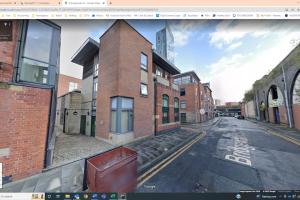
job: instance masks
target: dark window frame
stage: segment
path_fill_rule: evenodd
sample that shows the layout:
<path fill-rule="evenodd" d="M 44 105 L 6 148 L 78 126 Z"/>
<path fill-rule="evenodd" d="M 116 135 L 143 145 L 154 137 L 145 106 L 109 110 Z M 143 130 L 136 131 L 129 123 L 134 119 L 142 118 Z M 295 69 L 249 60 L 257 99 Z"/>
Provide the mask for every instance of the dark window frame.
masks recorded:
<path fill-rule="evenodd" d="M 179 121 L 179 104 L 180 102 L 178 97 L 175 97 L 174 100 L 174 121 L 177 122 Z M 176 101 L 177 103 L 177 108 L 176 105 Z"/>
<path fill-rule="evenodd" d="M 140 54 L 140 68 L 145 71 L 148 72 L 148 55 L 142 52 Z M 142 63 L 142 56 L 145 56 L 146 58 L 146 65 Z"/>
<path fill-rule="evenodd" d="M 134 98 L 122 96 L 114 96 L 110 98 L 110 132 L 114 133 L 115 134 L 122 134 L 135 131 L 134 130 Z M 125 132 L 121 132 L 121 125 L 122 121 L 121 117 L 121 113 L 125 111 L 128 112 L 129 115 L 132 115 L 131 125 L 129 124 L 130 122 L 129 120 L 128 123 L 129 130 Z M 130 109 L 126 108 L 122 108 L 121 103 L 122 105 L 122 99 L 130 99 L 132 102 L 132 108 Z M 113 122 L 112 121 L 112 111 L 115 111 L 116 113 L 116 129 L 114 132 L 112 129 L 112 123 L 115 123 Z M 112 108 L 112 103 L 113 99 L 116 99 L 116 108 Z"/>
<path fill-rule="evenodd" d="M 162 123 L 164 124 L 169 123 L 169 96 L 165 94 L 163 94 L 162 97 Z M 167 108 L 164 104 L 164 101 L 167 100 Z M 167 115 L 168 116 L 164 116 L 165 112 Z"/>
<path fill-rule="evenodd" d="M 49 54 L 49 61 L 47 62 L 42 61 L 34 58 L 30 58 L 24 55 L 24 53 L 29 24 L 31 20 L 23 20 L 20 26 L 21 33 L 19 46 L 17 47 L 18 51 L 16 55 L 16 61 L 15 59 L 16 67 L 14 75 L 14 82 L 15 82 L 21 85 L 25 85 L 42 88 L 49 88 L 54 87 L 57 83 L 57 77 L 59 69 L 60 51 L 60 47 L 61 41 L 60 32 L 61 28 L 59 26 L 48 20 L 36 20 L 52 28 L 51 45 L 50 51 Z M 33 61 L 39 62 L 48 65 L 47 70 L 47 83 L 41 83 L 32 81 L 24 80 L 21 79 L 21 71 L 23 66 L 22 65 L 22 61 L 23 59 L 27 59 Z M 58 45 L 53 45 L 56 43 Z M 55 60 L 55 65 L 54 63 Z"/>
<path fill-rule="evenodd" d="M 149 93 L 148 88 L 148 84 L 144 83 L 140 83 L 140 95 L 144 97 L 147 97 Z M 145 86 L 146 86 L 147 94 L 143 94 L 142 91 L 142 85 Z"/>
<path fill-rule="evenodd" d="M 185 88 L 180 88 L 180 96 L 185 96 L 186 95 L 186 91 Z"/>

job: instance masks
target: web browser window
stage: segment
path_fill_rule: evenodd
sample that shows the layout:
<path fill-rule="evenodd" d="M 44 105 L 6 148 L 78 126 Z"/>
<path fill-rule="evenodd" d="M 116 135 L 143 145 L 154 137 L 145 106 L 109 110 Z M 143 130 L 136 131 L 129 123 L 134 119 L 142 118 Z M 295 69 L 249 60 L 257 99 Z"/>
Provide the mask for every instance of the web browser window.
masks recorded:
<path fill-rule="evenodd" d="M 300 199 L 300 3 L 294 0 L 210 1 L 104 0 L 16 0 L 12 1 L 0 0 L 0 200 L 174 200 L 281 199 Z"/>

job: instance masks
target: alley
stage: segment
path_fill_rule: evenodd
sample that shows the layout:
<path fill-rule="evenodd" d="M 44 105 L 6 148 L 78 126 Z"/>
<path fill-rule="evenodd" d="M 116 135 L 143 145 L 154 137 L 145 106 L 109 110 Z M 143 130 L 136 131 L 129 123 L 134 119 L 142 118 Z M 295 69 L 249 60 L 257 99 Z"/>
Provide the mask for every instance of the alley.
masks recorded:
<path fill-rule="evenodd" d="M 261 189 L 296 189 L 300 187 L 300 147 L 296 145 L 270 134 L 256 124 L 246 120 L 241 120 L 231 117 L 222 117 L 220 121 L 209 129 L 205 137 L 194 145 L 175 160 L 144 183 L 136 190 L 139 192 L 202 192 L 206 191 L 211 192 L 236 192 L 240 190 Z"/>

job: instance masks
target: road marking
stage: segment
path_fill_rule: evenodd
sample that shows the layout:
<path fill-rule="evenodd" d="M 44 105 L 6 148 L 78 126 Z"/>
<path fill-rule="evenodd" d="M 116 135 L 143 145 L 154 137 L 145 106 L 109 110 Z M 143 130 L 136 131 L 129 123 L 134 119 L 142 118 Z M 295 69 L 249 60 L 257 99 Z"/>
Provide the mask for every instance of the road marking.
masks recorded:
<path fill-rule="evenodd" d="M 151 178 L 168 165 L 183 153 L 187 150 L 194 144 L 204 137 L 206 134 L 204 133 L 202 134 L 175 152 L 170 156 L 159 163 L 143 174 L 139 177 L 138 178 L 138 183 L 137 188 L 141 186 L 147 181 Z"/>
<path fill-rule="evenodd" d="M 283 136 L 282 134 L 275 132 L 271 130 L 265 129 L 268 133 L 272 133 L 271 134 L 279 137 L 290 142 L 299 146 L 300 146 L 300 141 L 294 138 L 287 136 Z"/>
<path fill-rule="evenodd" d="M 233 138 L 234 142 L 234 146 L 229 146 L 227 149 L 230 151 L 232 151 L 232 154 L 229 154 L 225 155 L 225 159 L 242 164 L 244 164 L 250 166 L 252 165 L 250 158 L 250 150 L 254 150 L 248 144 L 248 140 L 247 138 L 242 136 L 243 137 L 235 137 Z"/>

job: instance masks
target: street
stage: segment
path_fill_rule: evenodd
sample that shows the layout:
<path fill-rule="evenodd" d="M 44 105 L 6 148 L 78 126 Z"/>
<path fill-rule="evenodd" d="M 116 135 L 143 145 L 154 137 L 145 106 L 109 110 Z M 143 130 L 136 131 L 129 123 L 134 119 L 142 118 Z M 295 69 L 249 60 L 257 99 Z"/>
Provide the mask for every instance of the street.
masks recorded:
<path fill-rule="evenodd" d="M 136 192 L 236 192 L 240 190 L 267 189 L 288 190 L 300 189 L 300 147 L 280 138 L 270 134 L 256 124 L 246 120 L 241 120 L 231 117 L 222 117 L 219 122 L 207 130 L 206 136 L 195 144 L 176 159 L 164 168 L 141 185 Z"/>

